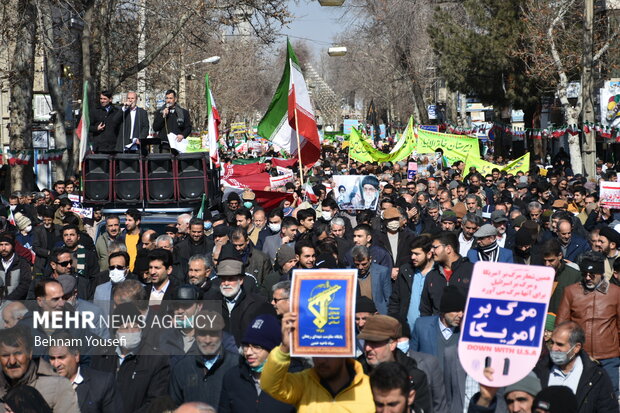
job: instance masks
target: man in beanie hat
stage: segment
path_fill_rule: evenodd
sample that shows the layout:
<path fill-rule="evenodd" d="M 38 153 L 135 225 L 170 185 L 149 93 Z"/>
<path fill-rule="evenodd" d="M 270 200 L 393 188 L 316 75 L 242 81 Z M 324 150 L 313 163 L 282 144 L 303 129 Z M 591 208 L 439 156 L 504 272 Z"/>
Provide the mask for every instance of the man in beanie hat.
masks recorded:
<path fill-rule="evenodd" d="M 512 251 L 508 249 L 499 246 L 497 242 L 498 231 L 496 227 L 491 224 L 485 224 L 478 229 L 474 234 L 476 245 L 470 249 L 466 257 L 473 263 L 480 261 L 514 263 Z"/>
<path fill-rule="evenodd" d="M 519 229 L 516 233 L 515 238 L 515 245 L 513 249 L 513 253 L 514 263 L 521 264 L 530 265 L 532 262 L 532 246 L 534 242 L 530 234 L 527 230 L 523 229 Z"/>
<path fill-rule="evenodd" d="M 0 287 L 1 297 L 8 300 L 26 300 L 32 279 L 31 264 L 15 253 L 15 240 L 12 234 L 4 232 L 0 234 L 0 257 L 1 261 L 0 272 Z"/>
<path fill-rule="evenodd" d="M 532 413 L 532 408 L 535 397 L 541 390 L 541 383 L 537 376 L 531 371 L 529 374 L 517 382 L 504 388 L 504 398 L 497 398 L 496 395 L 499 389 L 481 384 L 480 385 L 480 392 L 475 394 L 470 400 L 468 413 L 477 413 L 500 412 L 508 411 L 510 413 Z M 494 371 L 492 368 L 485 368 L 485 375 L 492 381 Z"/>
<path fill-rule="evenodd" d="M 271 300 L 272 296 L 272 289 L 276 283 L 287 281 L 291 279 L 292 274 L 292 270 L 297 264 L 297 258 L 293 247 L 289 245 L 282 245 L 277 252 L 273 271 L 266 276 L 264 282 L 264 286 L 268 295 L 268 300 Z"/>
<path fill-rule="evenodd" d="M 424 372 L 417 368 L 417 364 L 415 360 L 409 357 L 397 347 L 397 342 L 402 333 L 400 322 L 396 319 L 387 315 L 376 314 L 368 318 L 363 330 L 358 336 L 359 339 L 364 340 L 364 354 L 356 359 L 362 364 L 365 373 L 370 374 L 371 371 L 380 364 L 386 362 L 397 362 L 407 369 L 409 376 L 413 382 L 413 386 L 416 392 L 415 406 L 425 411 L 431 411 L 431 402 L 430 393 L 428 387 L 428 381 Z"/>
<path fill-rule="evenodd" d="M 442 364 L 443 360 L 443 355 L 446 348 L 457 344 L 466 301 L 466 297 L 459 288 L 453 285 L 449 285 L 444 288 L 439 308 L 440 314 L 432 316 L 424 316 L 417 319 L 412 333 L 411 350 L 416 351 L 424 352 L 435 356 Z"/>
<path fill-rule="evenodd" d="M 571 404 L 577 407 L 576 412 L 583 413 L 606 412 L 610 413 L 618 411 L 618 401 L 609 377 L 603 370 L 600 364 L 590 358 L 589 354 L 585 352 L 583 348 L 586 341 L 584 330 L 576 323 L 572 321 L 566 321 L 557 325 L 548 343 L 549 355 L 541 358 L 533 370 L 540 379 L 543 388 L 554 386 L 565 386 L 575 395 L 577 400 Z M 533 407 L 535 412 L 543 411 L 537 403 L 538 398 L 545 395 L 539 393 Z M 570 410 L 555 410 L 551 411 L 565 412 Z"/>
<path fill-rule="evenodd" d="M 221 314 L 217 312 L 202 310 L 194 316 L 194 326 L 196 345 L 199 351 L 198 355 L 188 355 L 182 359 L 173 367 L 170 377 L 170 396 L 177 405 L 188 402 L 198 401 L 217 406 L 220 400 L 223 378 L 228 371 L 238 365 L 238 354 L 226 350 L 223 345 L 225 323 Z"/>
<path fill-rule="evenodd" d="M 536 413 L 577 413 L 577 399 L 570 389 L 564 386 L 550 386 L 541 391 L 533 402 L 533 408 Z"/>
<path fill-rule="evenodd" d="M 443 231 L 455 231 L 458 220 L 457 216 L 456 215 L 453 211 L 449 210 L 447 210 L 442 214 L 440 219 L 442 232 Z"/>
<path fill-rule="evenodd" d="M 236 212 L 239 208 L 241 203 L 241 199 L 238 193 L 234 192 L 230 192 L 227 197 L 227 201 L 224 206 L 224 210 L 223 212 L 229 225 L 236 225 Z"/>
<path fill-rule="evenodd" d="M 267 393 L 259 390 L 260 377 L 270 351 L 281 342 L 281 327 L 279 322 L 273 315 L 260 315 L 247 327 L 242 340 L 242 355 L 239 360 L 239 365 L 230 369 L 224 376 L 218 412 L 247 413 L 254 412 L 259 413 L 291 413 L 295 411 L 294 407 L 276 400 Z"/>
<path fill-rule="evenodd" d="M 25 215 L 21 213 L 16 213 L 14 216 L 16 225 L 18 229 L 16 236 L 16 241 L 20 243 L 23 246 L 28 249 L 32 249 L 33 243 L 33 234 L 31 233 L 33 228 L 31 220 Z"/>
<path fill-rule="evenodd" d="M 559 324 L 568 320 L 576 322 L 585 332 L 585 342 L 583 346 L 590 356 L 600 362 L 611 378 L 616 394 L 618 393 L 620 358 L 620 344 L 619 340 L 620 328 L 620 287 L 609 283 L 604 277 L 604 265 L 605 257 L 602 253 L 590 251 L 581 255 L 579 263 L 583 279 L 581 283 L 571 285 L 565 288 L 563 298 L 558 309 L 556 323 Z"/>

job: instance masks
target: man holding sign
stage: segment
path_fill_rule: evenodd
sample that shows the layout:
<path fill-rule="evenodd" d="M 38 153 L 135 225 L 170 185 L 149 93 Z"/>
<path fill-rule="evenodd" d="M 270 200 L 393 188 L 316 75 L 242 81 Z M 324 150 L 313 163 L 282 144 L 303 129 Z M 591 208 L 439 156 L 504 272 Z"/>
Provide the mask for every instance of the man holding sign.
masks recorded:
<path fill-rule="evenodd" d="M 368 377 L 364 373 L 360 363 L 350 358 L 320 357 L 313 357 L 314 367 L 297 373 L 289 373 L 291 340 L 291 336 L 296 327 L 297 313 L 286 313 L 282 321 L 282 343 L 271 351 L 264 366 L 260 381 L 261 388 L 275 399 L 295 406 L 299 413 L 319 413 L 343 411 L 350 411 L 358 413 L 375 412 L 373 400 Z"/>

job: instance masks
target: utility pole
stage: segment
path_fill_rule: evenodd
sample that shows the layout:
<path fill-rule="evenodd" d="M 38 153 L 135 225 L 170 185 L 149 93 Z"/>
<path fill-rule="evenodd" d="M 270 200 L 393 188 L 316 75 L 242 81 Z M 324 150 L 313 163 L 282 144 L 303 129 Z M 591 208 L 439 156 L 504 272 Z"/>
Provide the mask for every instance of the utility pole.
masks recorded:
<path fill-rule="evenodd" d="M 593 62 L 593 30 L 594 0 L 585 0 L 584 26 L 583 55 L 581 82 L 582 106 L 582 123 L 589 122 L 591 125 L 594 121 L 593 90 L 593 78 L 592 74 Z M 582 157 L 584 164 L 584 172 L 587 177 L 591 178 L 595 177 L 596 146 L 594 133 L 591 129 L 589 133 L 584 133 L 584 141 L 582 147 Z"/>

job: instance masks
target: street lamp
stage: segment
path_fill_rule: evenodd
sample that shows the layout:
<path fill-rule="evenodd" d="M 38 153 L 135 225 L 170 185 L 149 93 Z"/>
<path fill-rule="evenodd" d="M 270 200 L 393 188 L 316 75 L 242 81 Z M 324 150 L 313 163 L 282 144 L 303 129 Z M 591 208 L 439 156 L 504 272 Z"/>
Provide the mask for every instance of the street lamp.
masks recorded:
<path fill-rule="evenodd" d="M 333 57 L 336 56 L 343 56 L 347 54 L 347 48 L 343 46 L 337 46 L 333 47 L 330 47 L 328 50 L 328 55 Z"/>
<path fill-rule="evenodd" d="M 323 6 L 335 7 L 336 6 L 342 6 L 345 0 L 319 0 L 320 5 Z"/>
<path fill-rule="evenodd" d="M 187 64 L 186 64 L 181 67 L 181 76 L 179 80 L 179 102 L 184 105 L 186 102 L 186 79 L 187 81 L 186 72 L 186 67 L 187 67 L 199 64 L 217 64 L 221 60 L 221 56 L 212 56 L 202 60 Z"/>

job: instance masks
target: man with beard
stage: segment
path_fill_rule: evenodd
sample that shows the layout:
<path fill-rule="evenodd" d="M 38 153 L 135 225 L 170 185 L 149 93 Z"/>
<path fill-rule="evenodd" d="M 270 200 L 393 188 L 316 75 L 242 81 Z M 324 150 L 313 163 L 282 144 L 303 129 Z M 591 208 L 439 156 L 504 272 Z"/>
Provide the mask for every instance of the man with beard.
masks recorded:
<path fill-rule="evenodd" d="M 210 290 L 212 284 L 210 278 L 213 268 L 211 260 L 207 255 L 195 255 L 189 258 L 189 269 L 188 273 L 189 283 L 197 287 L 204 294 Z"/>
<path fill-rule="evenodd" d="M 385 362 L 397 362 L 407 369 L 410 378 L 413 383 L 413 387 L 416 393 L 415 407 L 425 411 L 431 411 L 431 401 L 426 374 L 418 368 L 415 360 L 409 357 L 399 349 L 397 347 L 397 340 L 401 335 L 401 326 L 399 321 L 390 316 L 380 315 L 373 315 L 367 319 L 366 325 L 357 338 L 364 340 L 364 354 L 356 359 L 361 363 L 365 373 L 370 374 L 374 368 Z"/>
<path fill-rule="evenodd" d="M 609 227 L 605 226 L 600 229 L 599 236 L 597 243 L 598 249 L 606 256 L 605 265 L 605 278 L 609 280 L 613 274 L 613 269 L 614 263 L 619 256 L 618 245 L 620 245 L 620 233 Z"/>
<path fill-rule="evenodd" d="M 563 255 L 561 246 L 558 240 L 552 239 L 545 242 L 542 246 L 541 251 L 541 255 L 543 259 L 544 266 L 550 267 L 555 270 L 554 289 L 549 303 L 548 312 L 556 314 L 563 296 L 566 287 L 579 282 L 582 278 L 580 272 L 572 267 L 567 265 Z"/>
<path fill-rule="evenodd" d="M 508 218 L 505 211 L 498 208 L 502 207 L 506 207 L 502 204 L 498 204 L 495 211 L 492 211 L 490 221 L 495 228 L 496 228 L 498 232 L 497 239 L 497 244 L 503 248 L 510 249 L 514 246 L 514 242 L 515 230 L 508 226 Z"/>
<path fill-rule="evenodd" d="M 178 243 L 175 248 L 175 253 L 182 261 L 187 262 L 191 256 L 211 254 L 215 245 L 213 241 L 204 234 L 204 225 L 203 220 L 196 218 L 192 218 L 189 223 L 189 236 Z"/>
<path fill-rule="evenodd" d="M 80 241 L 80 235 L 77 227 L 69 225 L 62 228 L 62 234 L 64 245 L 71 253 L 72 267 L 75 273 L 79 277 L 78 286 L 78 297 L 84 299 L 91 300 L 95 289 L 94 281 L 99 271 L 99 266 L 96 254 L 95 252 L 84 247 Z"/>
<path fill-rule="evenodd" d="M 422 292 L 424 287 L 426 276 L 433 268 L 434 262 L 432 256 L 430 237 L 425 236 L 414 238 L 410 245 L 411 257 L 411 262 L 400 267 L 398 277 L 393 286 L 388 308 L 388 315 L 401 320 L 406 319 L 412 332 L 416 320 L 421 315 L 419 310 Z"/>
<path fill-rule="evenodd" d="M 467 294 L 473 269 L 473 264 L 458 254 L 458 243 L 456 235 L 451 233 L 444 233 L 433 236 L 431 248 L 433 253 L 434 267 L 428 274 L 423 289 L 420 306 L 420 316 L 427 316 L 439 314 L 444 288 L 449 285 L 458 288 L 465 297 Z"/>
<path fill-rule="evenodd" d="M 211 300 L 220 300 L 222 304 L 222 314 L 225 324 L 224 330 L 234 336 L 237 346 L 241 345 L 242 334 L 252 320 L 261 314 L 275 314 L 274 308 L 267 302 L 263 296 L 257 294 L 246 292 L 243 286 L 244 282 L 243 266 L 243 262 L 233 259 L 226 259 L 219 262 L 216 269 L 217 275 L 220 281 L 219 290 L 212 289 L 204 299 Z"/>
<path fill-rule="evenodd" d="M 611 378 L 615 393 L 618 394 L 620 358 L 620 345 L 619 341 L 620 327 L 620 287 L 609 283 L 604 277 L 604 266 L 605 256 L 597 252 L 588 252 L 581 255 L 579 264 L 583 281 L 566 287 L 557 313 L 556 324 L 560 326 L 562 322 L 570 320 L 576 322 L 585 332 L 585 341 L 582 346 L 592 358 L 598 360 Z"/>
<path fill-rule="evenodd" d="M 410 406 L 414 404 L 416 393 L 412 387 L 410 378 L 406 369 L 401 365 L 395 362 L 386 362 L 375 368 L 370 376 L 370 380 L 376 413 L 417 413 L 417 410 L 412 410 Z"/>
<path fill-rule="evenodd" d="M 391 273 L 392 267 L 392 259 L 388 251 L 384 248 L 378 245 L 372 243 L 373 237 L 373 232 L 372 227 L 368 224 L 358 224 L 353 231 L 353 242 L 355 246 L 364 246 L 368 248 L 372 262 L 388 268 Z M 348 265 L 352 267 L 353 265 L 353 259 L 349 250 L 345 255 L 345 259 Z"/>
<path fill-rule="evenodd" d="M 53 221 L 54 213 L 50 208 L 44 207 L 41 214 L 42 222 L 33 229 L 33 251 L 36 255 L 34 266 L 34 275 L 43 274 L 45 268 L 48 263 L 49 257 L 56 244 L 60 242 L 61 238 L 60 232 L 61 226 L 54 224 Z"/>
<path fill-rule="evenodd" d="M 72 388 L 71 383 L 65 378 L 57 375 L 50 364 L 43 358 L 33 358 L 32 337 L 27 327 L 18 326 L 13 328 L 0 330 L 0 364 L 2 368 L 2 374 L 0 374 L 0 396 L 4 398 L 9 391 L 21 385 L 25 385 L 33 387 L 38 391 L 54 413 L 76 413 L 80 412 L 76 395 Z"/>
<path fill-rule="evenodd" d="M 1 294 L 4 299 L 11 300 L 23 300 L 27 298 L 28 292 L 32 279 L 31 268 L 29 263 L 15 253 L 15 240 L 12 234 L 5 232 L 0 234 L 0 256 L 1 260 L 0 275 L 0 281 L 2 281 L 2 287 L 0 287 Z"/>
<path fill-rule="evenodd" d="M 247 276 L 253 277 L 263 296 L 267 297 L 267 292 L 264 283 L 265 279 L 270 272 L 272 268 L 270 260 L 266 254 L 254 247 L 250 242 L 249 238 L 245 229 L 237 227 L 232 230 L 230 234 L 231 242 L 237 252 L 240 256 L 243 263 L 243 273 Z"/>
<path fill-rule="evenodd" d="M 136 208 L 131 208 L 126 211 L 125 218 L 125 230 L 120 238 L 125 244 L 127 248 L 127 252 L 130 257 L 130 263 L 129 267 L 132 272 L 133 270 L 138 250 L 141 246 L 141 234 L 142 232 L 140 227 L 141 221 L 141 214 Z"/>
<path fill-rule="evenodd" d="M 359 294 L 373 300 L 380 314 L 387 314 L 388 304 L 392 291 L 392 285 L 388 268 L 372 263 L 368 249 L 363 246 L 355 246 L 352 250 L 352 255 L 355 267 L 358 271 L 358 288 Z"/>
<path fill-rule="evenodd" d="M 513 257 L 512 251 L 508 249 L 500 247 L 497 242 L 498 231 L 492 224 L 485 224 L 474 233 L 474 237 L 477 245 L 469 250 L 467 257 L 470 262 L 474 263 L 480 261 L 514 263 Z"/>
<path fill-rule="evenodd" d="M 575 262 L 580 255 L 586 251 L 590 250 L 590 246 L 584 238 L 574 233 L 574 228 L 572 220 L 559 220 L 557 227 L 557 233 L 565 259 L 571 261 Z"/>
<path fill-rule="evenodd" d="M 177 103 L 177 92 L 171 89 L 166 91 L 165 97 L 166 105 L 156 112 L 153 124 L 153 130 L 158 133 L 160 151 L 165 147 L 169 147 L 168 135 L 172 134 L 177 136 L 175 138 L 178 143 L 188 137 L 192 130 L 192 125 L 189 111 L 181 107 Z"/>
<path fill-rule="evenodd" d="M 106 216 L 105 227 L 105 232 L 98 237 L 96 243 L 96 251 L 99 258 L 99 267 L 104 268 L 107 266 L 108 262 L 109 247 L 112 242 L 116 240 L 120 233 L 120 220 L 118 216 L 114 215 Z"/>
<path fill-rule="evenodd" d="M 148 255 L 149 267 L 149 272 L 151 283 L 147 287 L 150 293 L 149 300 L 149 306 L 160 305 L 165 300 L 172 300 L 174 296 L 177 286 L 170 276 L 173 268 L 173 260 L 171 252 L 163 249 L 155 249 Z"/>
<path fill-rule="evenodd" d="M 349 358 L 331 357 L 313 357 L 314 367 L 297 373 L 289 373 L 288 369 L 291 363 L 290 350 L 290 340 L 297 321 L 297 314 L 290 312 L 284 315 L 282 322 L 282 340 L 280 346 L 276 346 L 270 353 L 263 369 L 260 380 L 260 387 L 276 400 L 293 405 L 297 410 L 310 413 L 328 411 L 354 411 L 358 413 L 368 413 L 375 412 L 368 377 L 363 373 L 363 369 L 359 362 Z"/>
<path fill-rule="evenodd" d="M 514 262 L 518 264 L 532 265 L 535 261 L 537 263 L 539 262 L 532 259 L 532 248 L 533 242 L 531 234 L 524 228 L 520 228 L 516 233 L 515 240 L 515 245 L 513 249 L 513 254 Z"/>
<path fill-rule="evenodd" d="M 456 227 L 458 222 L 458 218 L 454 212 L 450 210 L 445 210 L 440 218 L 441 231 L 450 232 L 454 232 L 458 229 Z"/>

